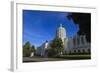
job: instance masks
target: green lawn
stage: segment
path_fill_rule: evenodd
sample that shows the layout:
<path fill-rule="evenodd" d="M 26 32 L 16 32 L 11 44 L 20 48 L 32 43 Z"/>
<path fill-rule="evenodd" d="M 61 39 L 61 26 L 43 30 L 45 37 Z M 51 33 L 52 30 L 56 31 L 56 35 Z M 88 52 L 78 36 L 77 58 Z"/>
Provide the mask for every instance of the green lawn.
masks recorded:
<path fill-rule="evenodd" d="M 59 56 L 56 58 L 60 58 L 67 59 L 74 60 L 77 59 L 75 60 L 80 59 L 91 59 L 91 55 L 61 55 L 63 56 Z"/>

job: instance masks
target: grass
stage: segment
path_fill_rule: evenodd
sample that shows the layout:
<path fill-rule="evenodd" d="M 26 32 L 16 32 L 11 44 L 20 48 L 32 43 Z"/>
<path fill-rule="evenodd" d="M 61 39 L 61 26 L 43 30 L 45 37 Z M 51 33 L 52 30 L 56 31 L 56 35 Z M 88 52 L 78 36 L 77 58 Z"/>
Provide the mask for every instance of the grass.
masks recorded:
<path fill-rule="evenodd" d="M 91 55 L 61 55 L 63 56 L 59 56 L 56 58 L 60 58 L 73 60 L 86 59 L 91 59 Z"/>
<path fill-rule="evenodd" d="M 82 60 L 91 59 L 91 55 L 61 55 L 63 56 L 51 57 L 41 57 L 37 56 L 31 57 L 23 57 L 23 62 L 37 62 L 50 61 L 60 61 L 67 60 L 65 61 L 70 60 Z"/>

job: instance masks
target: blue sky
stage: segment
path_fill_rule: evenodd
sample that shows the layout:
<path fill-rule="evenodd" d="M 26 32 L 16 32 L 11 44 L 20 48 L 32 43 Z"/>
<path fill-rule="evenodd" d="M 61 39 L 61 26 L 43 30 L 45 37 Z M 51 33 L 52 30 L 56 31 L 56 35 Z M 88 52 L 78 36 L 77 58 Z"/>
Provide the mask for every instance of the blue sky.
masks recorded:
<path fill-rule="evenodd" d="M 56 30 L 60 25 L 61 23 L 64 28 L 65 26 L 66 31 L 67 31 L 66 33 L 68 37 L 72 37 L 79 31 L 79 27 L 77 23 L 76 25 L 73 21 L 73 19 L 69 19 L 66 17 L 70 14 L 67 12 L 63 12 L 47 11 L 43 11 L 27 10 L 23 10 L 23 44 L 28 41 L 29 41 L 32 45 L 39 46 L 47 40 L 49 41 L 53 39 L 56 35 Z"/>

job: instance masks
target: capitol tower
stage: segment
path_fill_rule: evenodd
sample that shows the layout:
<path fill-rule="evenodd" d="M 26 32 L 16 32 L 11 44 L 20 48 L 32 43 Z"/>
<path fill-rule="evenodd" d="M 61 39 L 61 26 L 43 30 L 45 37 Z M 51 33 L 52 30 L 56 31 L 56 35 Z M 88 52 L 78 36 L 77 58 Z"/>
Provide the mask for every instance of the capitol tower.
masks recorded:
<path fill-rule="evenodd" d="M 64 39 L 66 38 L 66 31 L 64 27 L 63 27 L 61 23 L 60 26 L 57 30 L 56 34 L 57 38 L 63 39 L 62 40 L 64 43 Z"/>
<path fill-rule="evenodd" d="M 61 39 L 64 45 L 65 50 L 67 47 L 68 38 L 66 32 L 66 30 L 62 25 L 61 23 L 59 28 L 58 26 L 56 33 L 56 37 Z"/>

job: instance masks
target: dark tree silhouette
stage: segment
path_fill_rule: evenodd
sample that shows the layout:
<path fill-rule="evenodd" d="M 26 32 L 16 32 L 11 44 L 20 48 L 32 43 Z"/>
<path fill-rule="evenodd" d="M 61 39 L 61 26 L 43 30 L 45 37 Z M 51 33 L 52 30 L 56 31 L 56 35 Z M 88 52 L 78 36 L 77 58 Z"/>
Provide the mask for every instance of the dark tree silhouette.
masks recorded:
<path fill-rule="evenodd" d="M 80 31 L 77 33 L 80 35 L 86 35 L 87 41 L 90 42 L 91 42 L 91 14 L 89 13 L 70 13 L 72 14 L 68 13 L 70 14 L 66 17 L 69 19 L 71 19 L 72 18 L 76 24 L 79 24 Z"/>

